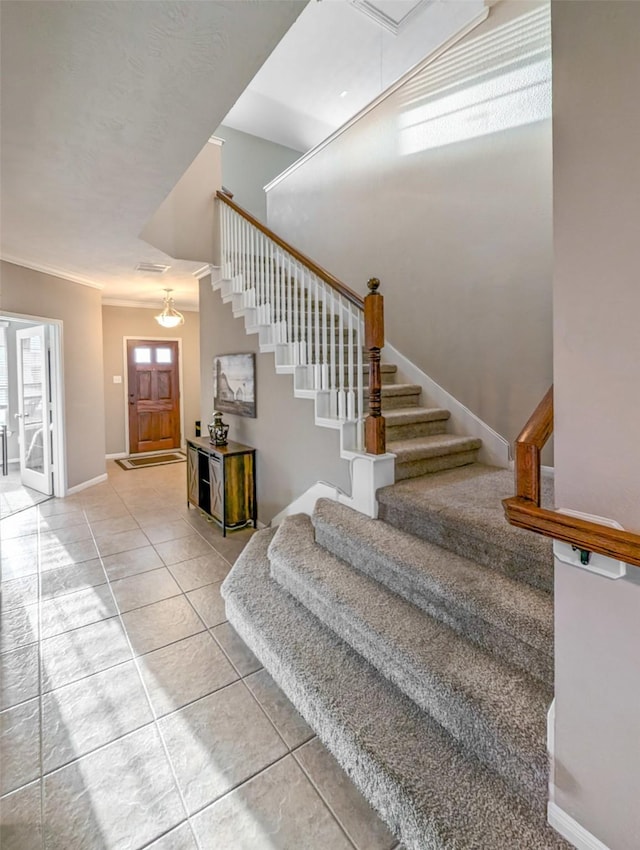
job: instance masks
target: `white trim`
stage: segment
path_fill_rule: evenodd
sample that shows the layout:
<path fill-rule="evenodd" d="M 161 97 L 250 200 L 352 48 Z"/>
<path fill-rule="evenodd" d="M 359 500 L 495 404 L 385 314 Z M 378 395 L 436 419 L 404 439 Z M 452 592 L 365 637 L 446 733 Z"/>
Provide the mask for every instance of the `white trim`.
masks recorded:
<path fill-rule="evenodd" d="M 554 802 L 549 802 L 547 809 L 547 816 L 549 824 L 562 836 L 574 845 L 577 850 L 610 850 L 607 846 L 569 815 Z"/>
<path fill-rule="evenodd" d="M 125 452 L 117 452 L 115 453 L 106 454 L 105 456 L 105 460 L 115 460 L 124 458 L 128 457 L 127 453 Z"/>
<path fill-rule="evenodd" d="M 182 337 L 165 337 L 151 336 L 131 335 L 129 336 L 123 336 L 123 350 L 124 378 L 123 382 L 124 402 L 125 436 L 125 446 L 129 447 L 128 386 L 128 373 L 127 340 L 136 340 L 160 342 L 167 342 L 176 341 L 178 344 L 179 368 L 178 373 L 179 387 L 178 387 L 180 403 L 180 449 L 186 450 L 186 438 L 184 426 L 183 360 L 182 341 Z M 154 453 L 139 453 L 140 456 Z M 128 451 L 123 457 L 128 457 L 130 453 Z M 163 450 L 163 454 L 168 450 Z"/>
<path fill-rule="evenodd" d="M 396 80 L 393 84 L 325 139 L 305 154 L 263 187 L 265 192 L 268 192 L 354 125 L 411 79 L 467 35 L 480 24 L 486 20 L 489 14 L 489 8 L 484 8 L 473 20 L 457 33 L 449 38 L 416 65 Z"/>
<path fill-rule="evenodd" d="M 351 5 L 367 17 L 394 35 L 398 35 L 399 33 L 419 11 L 421 11 L 428 5 L 432 4 L 435 0 L 416 0 L 414 7 L 398 20 L 395 19 L 378 8 L 369 0 L 351 0 Z"/>
<path fill-rule="evenodd" d="M 52 376 L 51 391 L 53 435 L 53 450 L 52 463 L 53 485 L 53 496 L 62 497 L 66 496 L 67 472 L 66 435 L 65 414 L 64 358 L 63 335 L 63 320 L 6 311 L 1 311 L 0 316 L 16 321 L 22 321 L 32 324 L 44 324 L 50 329 L 49 340 L 51 354 Z"/>
<path fill-rule="evenodd" d="M 6 262 L 24 267 L 36 271 L 60 278 L 70 282 L 100 290 L 104 289 L 105 285 L 89 279 L 55 267 L 37 263 L 5 254 L 6 255 L 0 255 L 0 259 Z"/>
<path fill-rule="evenodd" d="M 450 430 L 453 434 L 477 437 L 482 440 L 482 446 L 479 452 L 479 460 L 490 465 L 508 468 L 511 462 L 509 442 L 489 426 L 390 344 L 386 343 L 383 352 L 383 359 L 396 364 L 401 380 L 420 385 L 425 395 L 431 402 L 450 411 Z M 426 407 L 426 401 L 423 397 L 422 405 Z"/>
<path fill-rule="evenodd" d="M 107 481 L 108 477 L 107 472 L 72 487 L 68 489 L 66 495 L 69 496 L 84 490 L 88 488 Z"/>
<path fill-rule="evenodd" d="M 52 377 L 51 390 L 53 434 L 53 484 L 54 494 L 67 494 L 67 466 L 66 441 L 64 371 L 63 322 L 59 320 L 49 320 Z"/>
<path fill-rule="evenodd" d="M 212 275 L 214 269 L 219 269 L 220 267 L 208 263 L 203 266 L 192 273 L 193 276 L 200 280 L 208 275 Z"/>

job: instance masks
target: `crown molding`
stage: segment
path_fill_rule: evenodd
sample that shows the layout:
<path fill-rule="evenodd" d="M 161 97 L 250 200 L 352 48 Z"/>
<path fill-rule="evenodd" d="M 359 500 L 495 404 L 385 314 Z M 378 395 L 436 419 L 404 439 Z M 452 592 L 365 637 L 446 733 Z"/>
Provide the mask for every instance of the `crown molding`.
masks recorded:
<path fill-rule="evenodd" d="M 2 254 L 0 259 L 6 262 L 59 278 L 67 281 L 99 290 L 103 290 L 105 288 L 103 284 L 97 282 L 61 269 L 46 265 L 34 263 L 30 261 L 10 255 Z"/>
<path fill-rule="evenodd" d="M 108 306 L 151 310 L 158 312 L 162 307 L 161 302 L 138 301 L 110 298 L 102 298 L 102 306 Z M 182 304 L 176 304 L 176 308 L 188 312 L 198 312 L 198 306 L 185 306 Z"/>

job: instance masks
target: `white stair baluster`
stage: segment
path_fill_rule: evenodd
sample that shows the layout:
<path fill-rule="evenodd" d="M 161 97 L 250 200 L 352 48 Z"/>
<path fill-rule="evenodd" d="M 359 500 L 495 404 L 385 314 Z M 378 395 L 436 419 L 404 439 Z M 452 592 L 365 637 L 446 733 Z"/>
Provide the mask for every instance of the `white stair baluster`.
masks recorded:
<path fill-rule="evenodd" d="M 344 312 L 344 300 L 341 294 L 338 298 L 338 373 L 339 377 L 338 384 L 338 410 L 337 414 L 339 419 L 346 419 L 345 381 L 345 368 L 344 355 L 345 335 Z"/>

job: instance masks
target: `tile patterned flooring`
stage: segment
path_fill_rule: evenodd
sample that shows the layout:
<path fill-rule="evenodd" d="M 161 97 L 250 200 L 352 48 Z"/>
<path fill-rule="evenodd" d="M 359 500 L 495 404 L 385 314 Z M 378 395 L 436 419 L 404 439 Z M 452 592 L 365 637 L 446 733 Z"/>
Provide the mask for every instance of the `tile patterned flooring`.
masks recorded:
<path fill-rule="evenodd" d="M 185 464 L 126 471 L 109 462 L 109 481 L 63 500 L 52 500 L 2 520 L 1 703 L 0 846 L 5 850 L 89 850 L 96 848 L 179 850 L 393 850 L 397 843 L 226 620 L 219 585 L 252 533 L 248 529 L 223 538 L 218 528 L 185 504 Z"/>

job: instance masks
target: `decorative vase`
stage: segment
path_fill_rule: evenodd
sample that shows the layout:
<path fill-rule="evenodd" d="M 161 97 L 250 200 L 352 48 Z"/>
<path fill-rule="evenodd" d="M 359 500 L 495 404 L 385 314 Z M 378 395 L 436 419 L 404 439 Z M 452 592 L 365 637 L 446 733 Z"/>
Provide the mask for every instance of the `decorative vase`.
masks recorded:
<path fill-rule="evenodd" d="M 213 418 L 213 422 L 208 425 L 208 428 L 211 442 L 218 446 L 223 446 L 227 445 L 227 437 L 230 426 L 222 421 L 222 413 L 218 412 L 214 412 Z"/>

